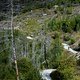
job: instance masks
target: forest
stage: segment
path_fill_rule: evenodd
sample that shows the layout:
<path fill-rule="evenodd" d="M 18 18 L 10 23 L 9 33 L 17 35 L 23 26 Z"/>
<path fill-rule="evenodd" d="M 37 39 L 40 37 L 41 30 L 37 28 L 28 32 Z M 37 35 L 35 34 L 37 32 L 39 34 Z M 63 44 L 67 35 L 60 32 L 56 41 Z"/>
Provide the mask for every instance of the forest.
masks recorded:
<path fill-rule="evenodd" d="M 80 0 L 0 0 L 0 80 L 80 80 Z"/>

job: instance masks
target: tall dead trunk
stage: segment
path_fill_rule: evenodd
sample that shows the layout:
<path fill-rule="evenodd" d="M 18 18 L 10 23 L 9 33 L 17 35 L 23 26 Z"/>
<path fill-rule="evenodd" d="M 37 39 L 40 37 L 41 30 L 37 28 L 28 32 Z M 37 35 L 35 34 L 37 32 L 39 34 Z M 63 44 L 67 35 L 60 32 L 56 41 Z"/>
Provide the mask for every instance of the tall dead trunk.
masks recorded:
<path fill-rule="evenodd" d="M 12 40 L 11 38 L 12 42 L 12 50 L 14 59 L 16 72 L 16 76 L 17 80 L 19 80 L 19 75 L 18 71 L 17 60 L 15 47 L 14 37 L 14 33 L 13 20 L 13 0 L 11 0 L 11 34 Z"/>
<path fill-rule="evenodd" d="M 45 68 L 48 68 L 47 56 L 46 47 L 46 42 L 44 42 L 44 54 L 45 64 Z"/>

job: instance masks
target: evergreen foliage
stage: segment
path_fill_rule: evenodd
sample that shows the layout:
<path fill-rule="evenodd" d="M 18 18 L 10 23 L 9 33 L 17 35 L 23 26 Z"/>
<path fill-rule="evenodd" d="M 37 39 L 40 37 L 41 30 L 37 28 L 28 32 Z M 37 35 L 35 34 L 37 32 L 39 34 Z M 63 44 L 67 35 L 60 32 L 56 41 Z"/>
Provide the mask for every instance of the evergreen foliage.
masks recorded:
<path fill-rule="evenodd" d="M 78 64 L 79 67 L 80 65 L 80 58 L 77 62 L 77 64 L 76 66 L 76 61 L 74 56 L 69 56 L 73 54 L 66 51 L 64 51 L 62 45 L 62 41 L 61 41 L 64 35 L 64 41 L 69 43 L 71 45 L 75 43 L 75 38 L 72 38 L 71 35 L 65 35 L 66 33 L 68 34 L 80 32 L 80 15 L 72 15 L 72 9 L 74 8 L 71 6 L 76 4 L 76 5 L 80 4 L 80 0 L 44 0 L 13 0 L 14 9 L 16 8 L 16 4 L 21 10 L 20 13 L 24 13 L 28 11 L 32 11 L 33 9 L 37 9 L 42 8 L 45 10 L 46 8 L 51 9 L 49 8 L 54 8 L 54 4 L 55 5 L 59 6 L 52 12 L 54 12 L 58 15 L 51 20 L 50 20 L 47 26 L 49 27 L 43 26 L 42 25 L 44 22 L 43 20 L 39 23 L 36 17 L 34 20 L 33 17 L 30 17 L 26 19 L 22 18 L 23 15 L 19 16 L 21 18 L 19 21 L 21 21 L 20 27 L 19 28 L 14 30 L 13 35 L 15 45 L 16 57 L 18 65 L 19 75 L 20 80 L 41 80 L 39 70 L 47 68 L 55 68 L 58 70 L 54 73 L 56 74 L 52 73 L 52 80 L 57 80 L 55 79 L 62 80 L 79 80 L 80 78 L 78 75 L 75 75 L 75 68 Z M 3 29 L 4 30 L 0 30 L 0 80 L 16 80 L 16 70 L 12 52 L 11 39 L 12 39 L 11 34 L 11 30 Z M 2 20 L 6 20 L 5 12 L 7 12 L 7 9 L 1 8 L 0 9 L 2 10 L 0 13 L 0 23 Z M 0 3 L 0 5 L 1 3 L 0 7 L 6 6 L 5 7 L 9 6 L 9 0 L 1 0 Z M 13 22 L 14 26 L 16 21 L 18 21 L 18 17 L 16 18 L 15 18 Z M 53 40 L 50 35 L 50 34 L 55 32 L 56 31 L 55 35 L 54 33 L 53 36 Z M 27 39 L 27 36 L 32 37 L 32 39 Z M 33 13 L 29 12 L 30 14 L 29 16 Z M 43 13 L 40 13 L 42 14 L 38 16 L 40 17 Z M 80 47 L 80 44 L 77 46 Z M 15 11 L 14 14 L 15 15 L 16 15 Z M 47 16 L 43 16 L 41 17 L 45 17 Z M 5 3 L 6 4 L 1 4 L 3 3 Z M 19 6 L 20 4 L 22 6 Z M 59 34 L 62 33 L 62 35 Z M 61 77 L 58 76 L 61 75 Z M 46 12 L 48 11 L 43 11 Z M 17 5 L 18 3 L 19 5 Z M 23 19 L 25 20 L 22 20 Z"/>
<path fill-rule="evenodd" d="M 76 32 L 80 30 L 80 15 L 75 15 L 77 16 L 68 17 L 64 17 L 60 19 L 61 18 L 56 19 L 58 18 L 54 19 L 52 19 L 48 24 L 48 28 L 51 30 L 56 31 L 57 30 L 61 30 L 66 33 L 69 32 L 76 31 Z"/>
<path fill-rule="evenodd" d="M 37 71 L 36 69 L 29 60 L 30 59 L 25 58 L 21 58 L 23 59 L 18 60 L 18 66 L 19 70 L 20 80 L 41 80 L 39 73 L 38 69 Z"/>
<path fill-rule="evenodd" d="M 59 35 L 58 33 L 58 37 L 55 39 L 53 44 L 51 45 L 53 45 L 50 51 L 50 57 L 51 55 L 50 59 L 50 63 L 49 61 L 50 64 L 48 65 L 52 68 L 57 68 L 59 66 L 58 62 L 59 62 L 63 53 L 63 49 L 59 36 Z"/>

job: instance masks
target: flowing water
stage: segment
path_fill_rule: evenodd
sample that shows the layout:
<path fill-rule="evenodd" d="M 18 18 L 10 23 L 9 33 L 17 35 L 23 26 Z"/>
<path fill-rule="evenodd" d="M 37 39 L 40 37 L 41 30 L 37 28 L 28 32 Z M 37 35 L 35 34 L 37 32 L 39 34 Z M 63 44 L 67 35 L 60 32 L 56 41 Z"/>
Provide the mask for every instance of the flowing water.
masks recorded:
<path fill-rule="evenodd" d="M 50 74 L 55 71 L 57 70 L 55 69 L 47 69 L 40 71 L 40 73 L 42 77 L 43 80 L 51 80 Z"/>
<path fill-rule="evenodd" d="M 76 55 L 76 57 L 78 60 L 80 56 L 80 52 L 73 50 L 68 44 L 64 43 L 62 43 L 62 44 L 65 50 L 66 49 L 68 51 L 69 51 L 75 55 Z"/>
<path fill-rule="evenodd" d="M 51 80 L 50 74 L 55 71 L 57 70 L 55 69 L 47 69 L 40 71 L 40 75 L 41 75 L 43 80 Z M 79 58 L 80 54 L 77 53 L 80 53 L 76 51 L 71 48 L 70 47 L 68 44 L 64 43 L 62 43 L 64 49 L 66 49 L 66 50 L 71 52 L 75 55 L 78 54 L 77 56 L 77 60 Z"/>

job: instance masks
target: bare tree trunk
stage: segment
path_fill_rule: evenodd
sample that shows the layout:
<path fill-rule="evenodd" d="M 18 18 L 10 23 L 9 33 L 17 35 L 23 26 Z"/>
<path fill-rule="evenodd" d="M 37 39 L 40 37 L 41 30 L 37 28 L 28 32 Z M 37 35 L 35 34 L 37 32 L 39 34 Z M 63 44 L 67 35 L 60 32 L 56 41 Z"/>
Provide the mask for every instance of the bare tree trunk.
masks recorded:
<path fill-rule="evenodd" d="M 32 61 L 35 66 L 35 41 L 33 41 L 32 44 Z"/>
<path fill-rule="evenodd" d="M 45 67 L 48 68 L 47 56 L 46 44 L 46 39 L 45 37 L 44 46 L 44 55 L 45 63 Z"/>
<path fill-rule="evenodd" d="M 27 42 L 27 56 L 29 59 L 29 52 L 28 45 L 29 47 L 28 39 Z"/>
<path fill-rule="evenodd" d="M 16 71 L 16 76 L 17 80 L 19 80 L 19 76 L 17 63 L 16 53 L 15 48 L 14 36 L 14 32 L 13 21 L 13 0 L 11 0 L 11 14 L 12 12 L 11 17 L 11 34 L 12 40 L 11 38 L 12 42 L 12 50 L 14 59 Z"/>

